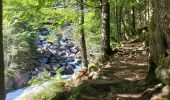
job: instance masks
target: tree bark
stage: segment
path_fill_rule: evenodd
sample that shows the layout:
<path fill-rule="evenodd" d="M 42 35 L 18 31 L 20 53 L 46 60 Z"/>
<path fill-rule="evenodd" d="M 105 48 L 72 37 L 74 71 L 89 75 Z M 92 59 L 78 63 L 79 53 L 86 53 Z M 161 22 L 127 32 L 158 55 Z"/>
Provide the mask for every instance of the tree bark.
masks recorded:
<path fill-rule="evenodd" d="M 132 9 L 132 35 L 134 36 L 136 32 L 136 28 L 135 25 L 136 27 L 135 16 L 135 6 L 133 4 Z M 133 1 L 133 3 L 134 3 L 134 2 Z"/>
<path fill-rule="evenodd" d="M 2 26 L 2 19 L 3 21 L 2 16 L 2 0 L 0 3 L 0 8 L 1 6 L 0 11 L 0 100 L 5 100 L 5 91 L 4 76 L 4 60 L 3 45 L 3 41 Z"/>
<path fill-rule="evenodd" d="M 119 37 L 120 33 L 119 22 L 118 11 L 118 7 L 117 0 L 114 2 L 116 2 L 115 9 L 116 20 L 116 24 L 117 36 L 117 40 L 120 40 L 120 35 Z"/>
<path fill-rule="evenodd" d="M 86 48 L 85 36 L 84 31 L 84 2 L 85 1 L 81 0 L 79 2 L 81 16 L 80 17 L 80 25 L 79 23 L 80 27 L 80 35 L 81 33 L 80 38 L 81 52 L 83 65 L 86 67 L 88 67 L 87 53 Z"/>
<path fill-rule="evenodd" d="M 153 83 L 155 80 L 159 80 L 166 84 L 170 85 L 170 0 L 154 0 L 152 1 L 154 9 L 153 15 L 151 20 L 150 31 L 151 29 L 150 42 L 150 52 L 149 65 L 149 69 L 148 74 L 146 78 L 148 83 L 149 84 Z"/>
<path fill-rule="evenodd" d="M 111 55 L 112 50 L 110 46 L 110 5 L 108 1 L 109 0 L 102 0 L 102 8 L 101 17 L 102 21 L 101 30 L 101 53 L 102 57 L 106 58 L 104 57 Z"/>

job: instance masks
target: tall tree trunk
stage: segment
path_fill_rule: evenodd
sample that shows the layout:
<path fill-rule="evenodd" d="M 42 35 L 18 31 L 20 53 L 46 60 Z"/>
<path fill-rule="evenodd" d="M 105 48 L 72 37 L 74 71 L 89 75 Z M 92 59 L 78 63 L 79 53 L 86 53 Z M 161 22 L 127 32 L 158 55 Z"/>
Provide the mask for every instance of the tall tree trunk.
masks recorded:
<path fill-rule="evenodd" d="M 118 21 L 119 25 L 118 23 L 119 31 L 118 30 L 119 34 L 119 39 L 121 42 L 122 38 L 122 31 L 121 33 L 122 29 L 122 11 L 123 7 L 122 6 L 122 2 L 119 8 L 119 16 Z"/>
<path fill-rule="evenodd" d="M 150 52 L 149 65 L 149 69 L 147 77 L 146 77 L 148 84 L 150 84 L 157 80 L 160 80 L 166 84 L 170 85 L 170 25 L 170 0 L 153 0 L 153 5 L 154 9 L 153 16 L 152 15 L 150 30 L 151 30 L 150 41 Z"/>
<path fill-rule="evenodd" d="M 116 25 L 117 37 L 118 42 L 120 39 L 120 29 L 119 31 L 120 27 L 119 29 L 119 23 L 118 10 L 118 5 L 117 0 L 114 2 L 116 2 L 115 9 L 116 22 Z"/>
<path fill-rule="evenodd" d="M 110 55 L 111 55 L 112 50 L 110 46 L 110 5 L 108 1 L 109 0 L 102 0 L 102 8 L 101 17 L 102 21 L 101 30 L 101 54 L 103 58 L 104 56 L 104 58 Z"/>
<path fill-rule="evenodd" d="M 135 25 L 136 27 L 135 16 L 135 6 L 133 4 L 132 9 L 132 35 L 134 36 L 136 32 L 136 28 Z M 133 3 L 134 3 L 134 2 L 133 1 Z"/>
<path fill-rule="evenodd" d="M 0 3 L 0 8 L 1 6 L 0 11 L 0 100 L 5 100 L 5 91 L 4 76 L 4 61 L 3 46 L 3 41 L 2 26 L 2 19 L 3 21 L 2 16 L 2 0 Z"/>
<path fill-rule="evenodd" d="M 79 0 L 80 12 L 81 13 L 80 20 L 80 24 L 79 22 L 80 26 L 80 35 L 81 33 L 80 40 L 81 49 L 81 53 L 82 57 L 81 55 L 83 64 L 85 67 L 88 67 L 87 53 L 86 48 L 85 36 L 84 31 L 84 1 L 83 0 Z"/>

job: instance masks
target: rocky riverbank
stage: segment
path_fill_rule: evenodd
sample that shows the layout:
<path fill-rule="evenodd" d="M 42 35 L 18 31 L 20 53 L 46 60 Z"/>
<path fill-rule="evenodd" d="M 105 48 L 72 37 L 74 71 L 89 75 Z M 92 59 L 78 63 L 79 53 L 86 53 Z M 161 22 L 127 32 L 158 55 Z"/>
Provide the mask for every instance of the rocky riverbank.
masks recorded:
<path fill-rule="evenodd" d="M 42 72 L 47 71 L 49 72 L 51 77 L 57 76 L 56 75 L 56 70 L 60 70 L 62 76 L 63 75 L 70 75 L 74 73 L 74 70 L 76 67 L 81 65 L 81 61 L 80 50 L 78 46 L 74 43 L 71 41 L 71 37 L 68 37 L 71 35 L 66 35 L 64 34 L 56 36 L 56 35 L 54 32 L 47 29 L 41 29 L 39 33 L 39 35 L 36 41 L 35 42 L 37 46 L 38 57 L 34 60 L 36 60 L 36 68 L 28 71 L 24 70 L 23 69 L 18 71 L 12 80 L 8 80 L 6 83 L 6 88 L 9 89 L 16 89 L 21 88 L 27 86 L 30 79 L 34 76 L 36 77 L 38 74 Z M 70 32 L 70 30 L 68 27 L 67 30 L 68 28 Z M 69 34 L 71 33 L 66 33 Z"/>

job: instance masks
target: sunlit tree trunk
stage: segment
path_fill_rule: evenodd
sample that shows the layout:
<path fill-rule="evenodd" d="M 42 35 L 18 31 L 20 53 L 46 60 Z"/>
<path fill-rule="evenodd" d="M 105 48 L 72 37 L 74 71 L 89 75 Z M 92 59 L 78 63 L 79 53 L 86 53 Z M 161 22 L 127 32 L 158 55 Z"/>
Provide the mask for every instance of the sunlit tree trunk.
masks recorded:
<path fill-rule="evenodd" d="M 108 1 L 109 0 L 102 0 L 101 4 L 102 2 L 102 10 L 101 17 L 102 21 L 101 30 L 101 53 L 102 57 L 106 57 L 106 56 L 110 55 L 112 50 L 110 46 L 110 5 Z"/>
<path fill-rule="evenodd" d="M 170 85 L 170 0 L 153 0 L 153 5 L 154 9 L 153 16 L 152 15 L 150 30 L 151 30 L 150 41 L 150 52 L 149 65 L 149 69 L 147 77 L 146 77 L 148 84 L 151 84 L 159 80 L 165 83 L 166 84 Z"/>
<path fill-rule="evenodd" d="M 0 100 L 5 100 L 5 90 L 4 77 L 4 60 L 3 47 L 3 40 L 2 27 L 2 2 L 0 2 L 0 8 L 1 6 L 0 11 Z"/>
<path fill-rule="evenodd" d="M 88 67 L 87 53 L 86 48 L 85 36 L 84 31 L 84 4 L 83 0 L 79 0 L 78 3 L 79 1 L 80 9 L 80 14 L 81 12 L 80 21 L 80 35 L 81 33 L 80 38 L 81 52 L 83 65 L 86 67 Z"/>

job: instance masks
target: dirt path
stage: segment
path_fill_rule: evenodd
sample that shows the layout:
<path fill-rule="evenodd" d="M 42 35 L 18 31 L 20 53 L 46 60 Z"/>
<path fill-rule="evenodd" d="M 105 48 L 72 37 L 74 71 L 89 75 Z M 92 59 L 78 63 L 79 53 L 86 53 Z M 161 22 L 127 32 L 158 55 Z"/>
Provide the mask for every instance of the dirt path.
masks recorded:
<path fill-rule="evenodd" d="M 113 78 L 118 78 L 128 80 L 139 80 L 144 79 L 147 72 L 147 58 L 148 56 L 141 43 L 135 43 L 133 44 L 124 44 L 124 45 L 119 51 L 119 52 L 111 56 L 111 61 L 107 64 L 103 70 L 108 69 L 113 71 L 112 76 L 108 76 Z"/>
<path fill-rule="evenodd" d="M 144 92 L 146 88 L 145 87 L 145 82 L 144 80 L 147 73 L 147 59 L 148 55 L 142 46 L 142 44 L 140 43 L 135 43 L 131 44 L 124 44 L 124 45 L 116 54 L 112 55 L 110 61 L 105 64 L 107 65 L 104 65 L 100 72 L 100 79 L 94 80 L 87 80 L 89 81 L 85 84 L 89 84 L 89 86 L 87 88 L 85 93 L 81 94 L 80 98 L 78 99 L 85 100 L 146 100 L 148 99 L 144 96 L 145 94 Z"/>
<path fill-rule="evenodd" d="M 96 76 L 98 77 L 90 79 L 89 76 L 89 72 L 88 74 L 82 70 L 83 71 L 79 73 L 85 73 L 83 77 L 82 75 L 80 78 L 87 77 L 83 80 L 85 81 L 80 81 L 81 84 L 75 87 L 75 83 L 72 79 L 69 83 L 68 81 L 69 86 L 73 86 L 73 87 L 70 93 L 72 93 L 71 95 L 72 97 L 76 96 L 76 99 L 68 99 L 71 100 L 163 100 L 161 99 L 151 99 L 152 96 L 160 91 L 162 87 L 163 86 L 159 84 L 148 87 L 146 85 L 145 78 L 147 74 L 148 64 L 148 54 L 142 44 L 143 43 L 127 43 L 129 44 L 124 44 L 124 46 L 118 50 L 118 52 L 110 57 L 110 61 L 109 61 L 104 64 L 102 64 L 100 69 L 97 73 Z"/>

